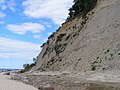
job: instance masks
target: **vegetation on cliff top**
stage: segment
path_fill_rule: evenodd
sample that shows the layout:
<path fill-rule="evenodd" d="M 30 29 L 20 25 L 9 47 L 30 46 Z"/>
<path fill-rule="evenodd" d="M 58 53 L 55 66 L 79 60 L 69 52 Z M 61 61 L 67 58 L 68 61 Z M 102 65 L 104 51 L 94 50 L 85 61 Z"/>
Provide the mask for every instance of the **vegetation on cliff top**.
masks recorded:
<path fill-rule="evenodd" d="M 96 6 L 97 2 L 97 0 L 74 0 L 74 4 L 73 5 L 69 10 L 69 18 L 73 18 L 79 14 L 84 16 L 91 10 Z"/>

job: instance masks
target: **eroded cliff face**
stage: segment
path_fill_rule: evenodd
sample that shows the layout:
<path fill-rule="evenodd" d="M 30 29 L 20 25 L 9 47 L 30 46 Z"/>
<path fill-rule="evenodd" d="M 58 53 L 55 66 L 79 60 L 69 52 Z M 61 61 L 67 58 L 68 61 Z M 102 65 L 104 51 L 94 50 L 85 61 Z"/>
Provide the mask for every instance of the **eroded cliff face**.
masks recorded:
<path fill-rule="evenodd" d="M 99 70 L 103 70 L 120 69 L 120 0 L 99 0 L 97 5 L 92 11 L 91 10 L 83 20 L 83 18 L 79 16 L 72 20 L 63 24 L 61 28 L 60 28 L 48 38 L 48 41 L 42 46 L 42 50 L 39 55 L 38 58 L 36 65 L 33 69 L 35 70 L 48 71 L 74 71 L 72 70 L 80 71 Z"/>

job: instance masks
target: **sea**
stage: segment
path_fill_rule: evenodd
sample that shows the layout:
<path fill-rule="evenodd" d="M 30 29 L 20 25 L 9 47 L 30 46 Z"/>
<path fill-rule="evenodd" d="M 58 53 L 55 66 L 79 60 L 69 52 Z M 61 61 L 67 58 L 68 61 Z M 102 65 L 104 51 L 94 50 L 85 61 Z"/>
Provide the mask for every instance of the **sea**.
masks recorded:
<path fill-rule="evenodd" d="M 8 69 L 0 68 L 0 72 L 12 71 L 17 71 L 22 69 Z"/>

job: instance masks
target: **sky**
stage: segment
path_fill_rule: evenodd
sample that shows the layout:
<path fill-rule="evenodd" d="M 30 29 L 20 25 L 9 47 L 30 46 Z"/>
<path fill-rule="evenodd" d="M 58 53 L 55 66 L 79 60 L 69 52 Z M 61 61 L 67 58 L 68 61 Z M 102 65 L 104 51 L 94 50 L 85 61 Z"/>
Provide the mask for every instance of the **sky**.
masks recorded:
<path fill-rule="evenodd" d="M 68 9 L 72 6 L 73 2 L 73 0 L 0 0 L 0 68 L 15 69 L 21 69 L 25 63 L 31 63 L 33 62 L 32 58 L 37 57 L 41 50 L 40 46 L 47 40 L 48 36 L 55 32 L 58 27 L 63 23 L 68 16 Z"/>

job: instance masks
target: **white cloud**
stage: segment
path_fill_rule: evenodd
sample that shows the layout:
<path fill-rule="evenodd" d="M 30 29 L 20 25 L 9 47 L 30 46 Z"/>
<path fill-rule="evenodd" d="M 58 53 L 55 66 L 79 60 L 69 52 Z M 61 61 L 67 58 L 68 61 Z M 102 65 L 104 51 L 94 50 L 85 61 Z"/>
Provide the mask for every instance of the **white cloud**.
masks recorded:
<path fill-rule="evenodd" d="M 0 10 L 0 18 L 4 18 L 6 15 L 2 12 Z"/>
<path fill-rule="evenodd" d="M 40 51 L 39 45 L 37 44 L 35 44 L 27 42 L 16 40 L 8 38 L 2 37 L 0 37 L 0 59 L 22 59 L 20 60 L 25 59 L 23 60 L 27 59 L 31 60 L 33 57 L 37 56 Z"/>
<path fill-rule="evenodd" d="M 67 18 L 68 10 L 71 6 L 73 1 L 74 0 L 62 0 L 64 1 L 58 0 L 27 0 L 23 2 L 23 6 L 25 6 L 25 9 L 23 13 L 27 16 L 29 17 L 36 18 L 46 18 L 50 19 L 56 24 L 60 24 Z"/>
<path fill-rule="evenodd" d="M 47 40 L 47 38 L 45 38 L 41 35 L 34 35 L 33 38 L 38 39 L 44 42 L 48 41 Z"/>
<path fill-rule="evenodd" d="M 4 5 L 2 5 L 1 8 L 1 10 L 5 10 L 7 7 Z"/>
<path fill-rule="evenodd" d="M 1 6 L 5 4 L 5 0 L 0 0 L 0 7 L 3 7 Z"/>
<path fill-rule="evenodd" d="M 5 4 L 5 0 L 0 0 L 0 6 L 1 10 L 5 10 L 7 8 Z"/>
<path fill-rule="evenodd" d="M 5 0 L 0 0 L 0 4 L 1 4 L 5 3 Z"/>
<path fill-rule="evenodd" d="M 1 11 L 2 10 L 6 9 L 5 4 L 4 6 L 5 0 L 0 0 L 0 10 L 1 8 L 0 13 L 0 19 L 6 17 L 6 14 Z M 0 20 L 0 24 L 4 24 L 5 22 Z"/>
<path fill-rule="evenodd" d="M 43 22 L 44 26 L 45 26 L 49 28 L 53 27 L 50 25 L 51 24 L 47 22 Z"/>
<path fill-rule="evenodd" d="M 4 24 L 6 22 L 4 21 L 0 21 L 0 24 Z"/>
<path fill-rule="evenodd" d="M 42 37 L 39 35 L 34 35 L 33 37 L 37 39 L 40 39 Z"/>
<path fill-rule="evenodd" d="M 15 10 L 15 8 L 16 4 L 14 0 L 10 0 L 7 4 L 7 6 L 10 10 L 14 12 Z"/>
<path fill-rule="evenodd" d="M 48 35 L 50 36 L 52 33 L 53 32 L 49 32 Z"/>
<path fill-rule="evenodd" d="M 24 23 L 22 24 L 15 25 L 17 24 L 11 24 L 7 25 L 7 29 L 14 33 L 19 34 L 26 34 L 27 32 L 38 33 L 45 29 L 46 28 L 42 25 L 37 23 Z"/>
<path fill-rule="evenodd" d="M 2 10 L 6 10 L 7 8 L 11 10 L 11 11 L 15 11 L 15 7 L 16 5 L 15 0 L 0 0 L 0 9 Z"/>

